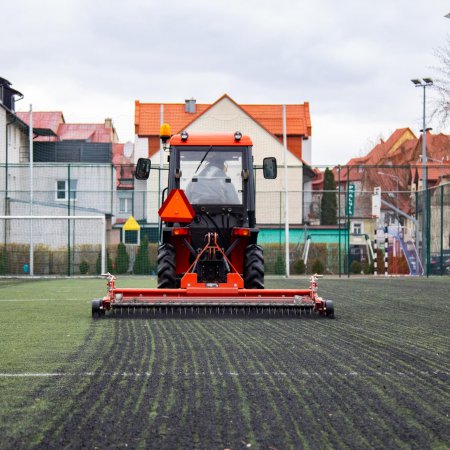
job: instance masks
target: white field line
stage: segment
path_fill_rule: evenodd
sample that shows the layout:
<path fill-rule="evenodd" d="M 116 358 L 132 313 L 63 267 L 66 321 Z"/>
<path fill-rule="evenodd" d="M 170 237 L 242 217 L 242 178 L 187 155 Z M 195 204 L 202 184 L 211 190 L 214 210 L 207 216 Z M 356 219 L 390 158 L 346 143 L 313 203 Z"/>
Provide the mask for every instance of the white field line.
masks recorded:
<path fill-rule="evenodd" d="M 26 299 L 0 299 L 0 303 L 3 302 L 29 302 L 50 301 L 58 301 L 63 303 L 69 301 L 78 301 L 78 302 L 82 301 L 86 301 L 88 300 L 78 299 L 80 298 L 65 299 L 61 300 L 61 298 L 37 298 L 31 299 L 33 298 L 30 298 Z"/>
<path fill-rule="evenodd" d="M 269 376 L 294 378 L 303 377 L 358 377 L 363 378 L 392 376 L 397 377 L 439 376 L 438 375 L 450 376 L 450 372 L 446 371 L 419 371 L 413 372 L 387 371 L 341 372 L 303 372 L 290 373 L 274 371 L 276 372 L 221 372 L 223 371 L 209 372 L 161 372 L 157 373 L 153 372 L 78 372 L 44 372 L 4 373 L 0 373 L 0 378 L 30 378 L 75 377 L 143 377 L 175 375 L 190 377 L 202 377 L 206 376 L 217 377 L 265 377 Z"/>

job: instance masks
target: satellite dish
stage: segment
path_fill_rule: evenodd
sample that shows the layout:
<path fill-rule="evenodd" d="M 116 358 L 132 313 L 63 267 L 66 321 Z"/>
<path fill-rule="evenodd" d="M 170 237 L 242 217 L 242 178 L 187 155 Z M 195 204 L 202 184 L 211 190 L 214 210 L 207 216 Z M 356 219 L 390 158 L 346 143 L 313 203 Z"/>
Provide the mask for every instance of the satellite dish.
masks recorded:
<path fill-rule="evenodd" d="M 133 143 L 129 141 L 124 144 L 124 150 L 123 148 L 124 155 L 125 157 L 129 158 L 132 156 L 134 149 Z"/>

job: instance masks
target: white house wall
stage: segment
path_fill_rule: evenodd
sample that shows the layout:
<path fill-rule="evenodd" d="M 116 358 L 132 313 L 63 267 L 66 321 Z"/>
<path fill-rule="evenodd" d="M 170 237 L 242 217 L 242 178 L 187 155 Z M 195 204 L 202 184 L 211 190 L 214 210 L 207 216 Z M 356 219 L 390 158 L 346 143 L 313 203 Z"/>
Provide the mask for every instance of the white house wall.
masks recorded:
<path fill-rule="evenodd" d="M 83 215 L 101 215 L 115 213 L 116 208 L 115 193 L 115 169 L 108 165 L 70 165 L 70 180 L 76 180 L 76 200 L 71 202 L 70 214 Z M 33 215 L 69 215 L 69 203 L 67 199 L 59 200 L 56 195 L 56 182 L 59 180 L 67 182 L 69 175 L 68 164 L 45 164 L 35 163 L 33 167 Z M 9 179 L 10 215 L 28 215 L 30 211 L 30 170 L 29 165 L 19 164 L 8 167 Z"/>
<path fill-rule="evenodd" d="M 8 164 L 16 164 L 29 161 L 28 157 L 29 153 L 29 146 L 28 141 L 29 141 L 27 133 L 15 123 L 13 121 L 8 127 L 8 113 L 2 108 L 0 108 L 0 164 L 6 164 L 6 142 L 8 139 Z"/>
<path fill-rule="evenodd" d="M 270 224 L 276 225 L 280 224 L 280 210 L 282 214 L 284 224 L 284 194 L 279 195 L 284 189 L 284 171 L 283 167 L 284 159 L 284 149 L 282 144 L 272 135 L 257 123 L 235 104 L 225 97 L 202 115 L 185 130 L 189 132 L 223 132 L 232 133 L 239 131 L 246 135 L 249 135 L 253 142 L 254 165 L 262 166 L 263 158 L 275 156 L 279 166 L 277 180 L 267 180 L 263 178 L 262 170 L 257 170 L 256 185 L 256 218 L 259 225 Z M 302 223 L 302 190 L 303 178 L 301 161 L 287 150 L 288 179 L 289 201 L 289 223 Z"/>
<path fill-rule="evenodd" d="M 303 161 L 310 165 L 312 164 L 312 138 L 310 137 L 307 139 L 302 140 L 302 157 Z"/>
<path fill-rule="evenodd" d="M 1 107 L 0 108 L 0 163 L 5 163 L 6 157 L 6 123 L 7 119 L 6 117 L 7 115 L 5 110 Z M 3 186 L 1 186 L 0 189 L 3 189 Z M 4 179 L 1 176 L 0 179 Z"/>
<path fill-rule="evenodd" d="M 151 159 L 152 168 L 149 179 L 147 183 L 148 200 L 147 203 L 148 207 L 147 212 L 147 222 L 149 223 L 158 224 L 158 210 L 161 204 L 161 199 L 162 191 L 168 186 L 168 157 L 169 153 L 164 151 L 162 159 L 164 170 L 161 171 L 161 180 L 159 175 L 160 159 L 160 152 L 157 152 Z M 166 193 L 165 197 L 167 197 Z"/>
<path fill-rule="evenodd" d="M 113 214 L 113 223 L 116 216 L 117 207 L 116 188 L 116 173 L 114 168 L 107 164 L 87 165 L 70 165 L 70 180 L 76 180 L 76 200 L 68 201 L 67 196 L 65 200 L 57 199 L 56 181 L 63 180 L 67 182 L 69 175 L 68 164 L 45 164 L 35 163 L 33 167 L 33 215 L 46 216 L 64 216 L 68 215 L 89 216 L 103 216 L 107 214 Z M 30 198 L 30 169 L 28 164 L 13 164 L 8 167 L 9 177 L 9 186 L 10 210 L 9 215 L 14 216 L 30 215 L 31 211 Z M 78 244 L 100 243 L 99 238 L 99 221 L 90 221 L 72 229 L 72 233 L 76 231 Z M 47 223 L 55 229 L 52 235 L 51 243 L 55 248 L 67 243 L 67 233 L 61 232 L 67 227 L 64 222 L 57 221 Z M 21 233 L 17 227 L 8 227 L 8 242 L 27 243 L 29 239 L 28 233 Z M 43 234 L 41 239 L 38 232 L 35 238 L 35 243 L 48 245 Z M 0 170 L 5 171 L 4 164 Z"/>
<path fill-rule="evenodd" d="M 135 135 L 134 148 L 134 163 L 137 163 L 138 158 L 147 158 L 148 156 L 148 139 L 146 138 L 141 138 L 137 135 Z"/>

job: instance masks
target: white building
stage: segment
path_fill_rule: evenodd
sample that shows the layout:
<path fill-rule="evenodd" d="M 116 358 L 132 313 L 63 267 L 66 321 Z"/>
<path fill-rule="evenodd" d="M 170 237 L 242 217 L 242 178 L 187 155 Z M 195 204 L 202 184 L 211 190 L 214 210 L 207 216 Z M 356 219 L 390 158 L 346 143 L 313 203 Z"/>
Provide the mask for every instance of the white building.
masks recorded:
<path fill-rule="evenodd" d="M 183 104 L 156 104 L 136 102 L 135 126 L 136 130 L 135 157 L 151 157 L 153 167 L 159 167 L 161 162 L 159 148 L 159 125 L 164 122 L 170 124 L 174 134 L 184 130 L 191 132 L 225 132 L 232 133 L 239 131 L 251 137 L 253 144 L 254 165 L 262 166 L 263 157 L 276 156 L 279 167 L 277 180 L 264 180 L 261 171 L 257 171 L 256 185 L 257 193 L 256 213 L 259 226 L 284 226 L 284 178 L 283 105 L 239 105 L 226 94 L 211 105 L 198 104 L 193 100 L 188 100 Z M 287 142 L 286 163 L 288 167 L 289 219 L 291 225 L 299 225 L 303 223 L 304 182 L 305 156 L 310 162 L 311 154 L 311 128 L 309 114 L 309 105 L 286 105 L 286 126 Z M 154 169 L 148 183 L 148 210 L 147 221 L 152 224 L 156 224 L 158 220 L 157 212 L 160 202 L 159 173 Z M 167 186 L 167 171 L 162 171 L 161 189 Z M 167 153 L 162 158 L 163 166 L 167 168 Z"/>

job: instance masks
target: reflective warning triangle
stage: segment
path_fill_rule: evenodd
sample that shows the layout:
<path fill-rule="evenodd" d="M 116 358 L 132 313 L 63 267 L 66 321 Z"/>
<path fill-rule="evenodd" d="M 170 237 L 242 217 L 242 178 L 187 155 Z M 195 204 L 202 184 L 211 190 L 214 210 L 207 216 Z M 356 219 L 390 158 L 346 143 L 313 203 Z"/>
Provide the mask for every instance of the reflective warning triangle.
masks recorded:
<path fill-rule="evenodd" d="M 137 231 L 141 228 L 137 221 L 136 221 L 132 215 L 127 219 L 127 220 L 124 225 L 123 228 L 125 231 Z"/>
<path fill-rule="evenodd" d="M 167 198 L 159 209 L 158 213 L 162 220 L 166 222 L 191 222 L 195 216 L 195 212 L 192 207 L 183 190 L 179 189 L 173 189 L 170 193 Z"/>

